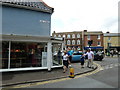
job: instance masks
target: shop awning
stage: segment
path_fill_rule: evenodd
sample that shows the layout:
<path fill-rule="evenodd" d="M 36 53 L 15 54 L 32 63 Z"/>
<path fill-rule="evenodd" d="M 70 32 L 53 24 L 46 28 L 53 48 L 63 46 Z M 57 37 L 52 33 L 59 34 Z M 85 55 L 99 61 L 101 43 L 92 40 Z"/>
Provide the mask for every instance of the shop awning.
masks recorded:
<path fill-rule="evenodd" d="M 103 49 L 105 47 L 84 47 L 85 50 L 90 48 L 93 49 Z"/>

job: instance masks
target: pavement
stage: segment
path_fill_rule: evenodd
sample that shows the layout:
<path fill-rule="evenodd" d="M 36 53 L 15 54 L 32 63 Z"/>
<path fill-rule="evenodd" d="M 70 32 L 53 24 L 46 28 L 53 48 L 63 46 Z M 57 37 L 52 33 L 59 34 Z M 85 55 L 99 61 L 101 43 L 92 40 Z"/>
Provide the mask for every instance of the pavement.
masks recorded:
<path fill-rule="evenodd" d="M 62 78 L 69 77 L 70 74 L 69 69 L 70 71 L 69 67 L 66 73 L 63 73 L 63 69 L 62 67 L 60 68 L 55 68 L 50 71 L 46 70 L 40 70 L 24 71 L 8 72 L 6 72 L 2 73 L 2 87 L 10 86 L 15 85 L 29 83 L 40 82 L 45 81 L 58 79 Z M 94 64 L 94 68 L 95 69 L 86 67 L 86 64 L 84 68 L 81 68 L 81 67 L 80 63 L 73 63 L 71 64 L 74 69 L 74 75 L 77 76 L 75 75 L 80 75 L 86 73 L 94 71 L 96 68 L 97 70 L 97 65 Z"/>

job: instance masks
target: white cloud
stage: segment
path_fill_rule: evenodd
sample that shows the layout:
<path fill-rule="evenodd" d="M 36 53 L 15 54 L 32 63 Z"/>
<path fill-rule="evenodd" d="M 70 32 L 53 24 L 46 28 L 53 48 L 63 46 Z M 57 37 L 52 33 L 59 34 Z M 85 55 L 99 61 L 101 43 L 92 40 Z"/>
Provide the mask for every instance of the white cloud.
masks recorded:
<path fill-rule="evenodd" d="M 117 21 L 113 23 L 117 23 L 116 24 L 112 24 L 114 20 L 114 19 L 118 19 L 118 0 L 56 0 L 44 0 L 49 6 L 53 7 L 55 12 L 53 13 L 52 18 L 52 23 L 51 28 L 53 33 L 53 31 L 60 32 L 64 32 L 69 31 L 67 32 L 74 31 L 79 31 L 84 30 L 84 29 L 97 31 L 98 30 L 100 31 L 101 29 L 104 33 L 105 32 L 109 30 L 111 32 L 116 32 L 117 34 L 118 28 Z M 110 25 L 110 22 L 112 26 L 108 26 Z"/>

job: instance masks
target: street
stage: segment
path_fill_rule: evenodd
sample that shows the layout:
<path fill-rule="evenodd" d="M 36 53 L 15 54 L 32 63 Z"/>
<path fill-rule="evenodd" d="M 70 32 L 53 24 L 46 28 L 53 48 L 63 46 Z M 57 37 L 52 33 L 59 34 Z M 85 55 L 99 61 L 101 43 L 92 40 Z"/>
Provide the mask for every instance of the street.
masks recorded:
<path fill-rule="evenodd" d="M 37 83 L 26 85 L 24 85 L 24 87 L 29 88 L 118 88 L 118 58 L 114 58 L 116 57 L 112 58 L 104 58 L 104 60 L 102 61 L 93 61 L 101 65 L 102 67 L 101 71 L 98 72 L 94 74 L 86 76 L 80 76 L 82 77 L 76 76 L 77 77 L 70 79 L 72 78 L 68 78 L 61 80 L 57 80 L 53 82 L 51 81 L 52 82 L 42 83 Z"/>

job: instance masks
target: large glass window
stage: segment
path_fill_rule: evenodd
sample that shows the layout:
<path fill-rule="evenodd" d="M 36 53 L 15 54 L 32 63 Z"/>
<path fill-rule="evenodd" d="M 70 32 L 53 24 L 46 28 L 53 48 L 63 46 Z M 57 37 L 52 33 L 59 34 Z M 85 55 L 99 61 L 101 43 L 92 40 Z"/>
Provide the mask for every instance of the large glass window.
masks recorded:
<path fill-rule="evenodd" d="M 63 65 L 62 64 L 62 44 L 60 43 L 52 43 L 52 52 L 53 66 Z"/>
<path fill-rule="evenodd" d="M 47 54 L 47 49 L 46 47 L 47 43 L 42 43 L 44 42 L 40 43 L 32 43 L 18 42 L 12 42 L 11 45 L 10 61 L 10 66 L 11 68 L 15 68 L 30 67 L 41 67 L 42 65 L 42 58 L 43 60 L 42 56 L 45 51 Z"/>
<path fill-rule="evenodd" d="M 1 49 L 3 50 L 0 50 L 1 51 L 3 52 L 0 52 L 2 54 L 2 58 L 0 58 L 0 62 L 2 62 L 2 65 L 0 65 L 0 69 L 3 69 L 1 68 L 6 69 L 8 68 L 9 55 L 9 42 L 2 42 L 2 48 Z"/>

